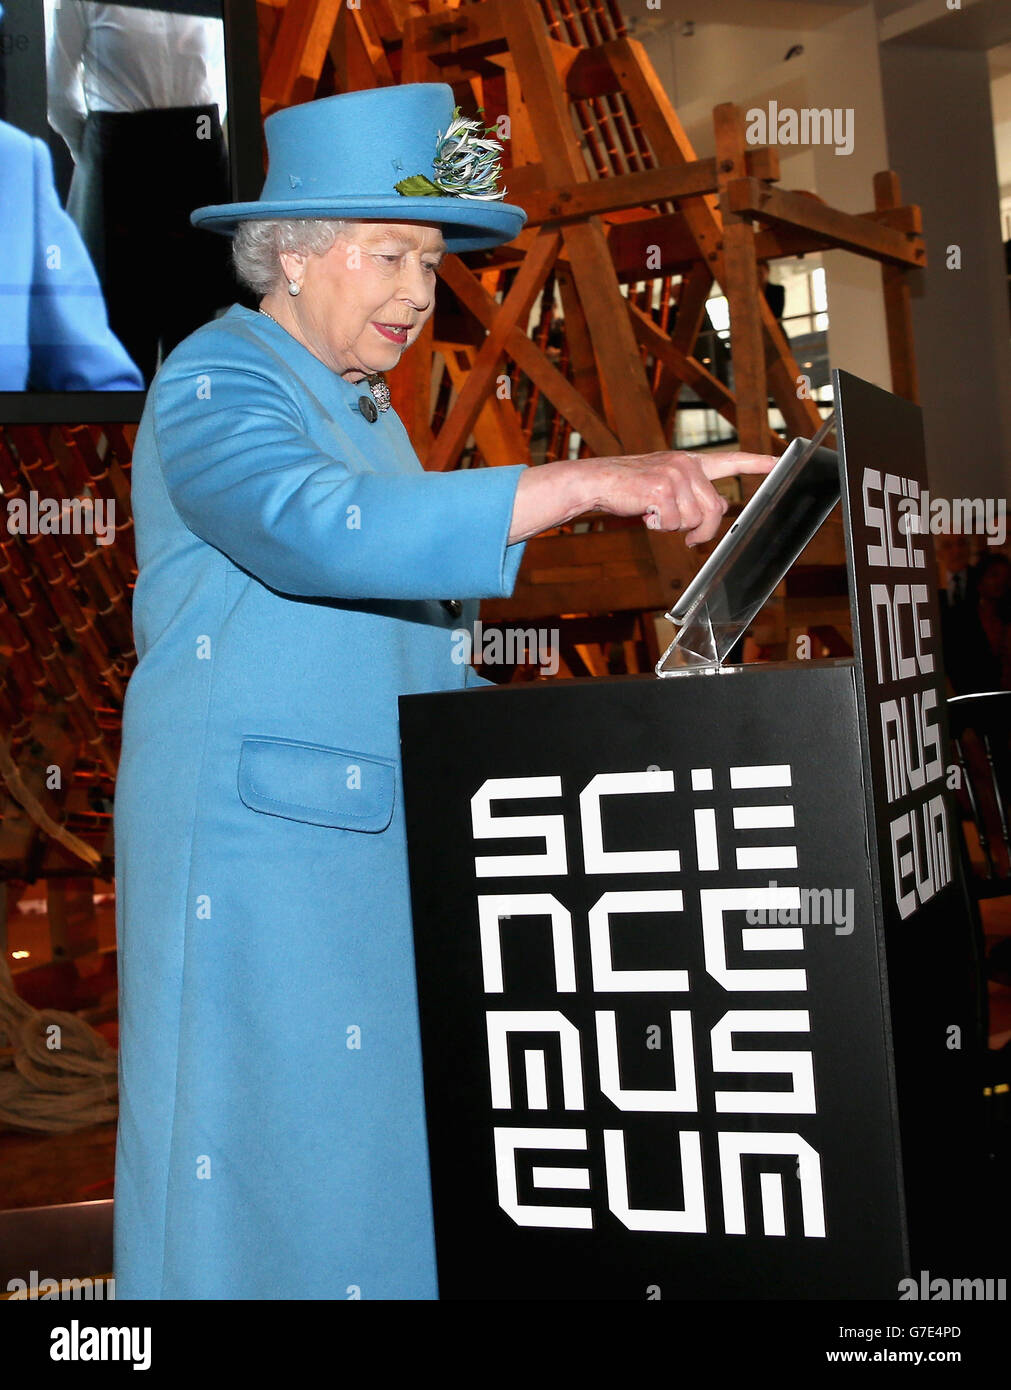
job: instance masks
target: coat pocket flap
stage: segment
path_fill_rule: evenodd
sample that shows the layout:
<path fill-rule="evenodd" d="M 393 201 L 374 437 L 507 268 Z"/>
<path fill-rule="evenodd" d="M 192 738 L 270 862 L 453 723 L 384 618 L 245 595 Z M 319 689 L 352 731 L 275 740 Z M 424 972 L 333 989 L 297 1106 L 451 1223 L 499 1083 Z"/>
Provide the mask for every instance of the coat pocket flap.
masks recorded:
<path fill-rule="evenodd" d="M 238 790 L 242 801 L 253 810 L 289 819 L 330 827 L 372 832 L 384 830 L 392 820 L 395 792 L 395 766 L 393 761 L 362 753 L 276 738 L 247 737 L 242 740 L 238 774 Z"/>

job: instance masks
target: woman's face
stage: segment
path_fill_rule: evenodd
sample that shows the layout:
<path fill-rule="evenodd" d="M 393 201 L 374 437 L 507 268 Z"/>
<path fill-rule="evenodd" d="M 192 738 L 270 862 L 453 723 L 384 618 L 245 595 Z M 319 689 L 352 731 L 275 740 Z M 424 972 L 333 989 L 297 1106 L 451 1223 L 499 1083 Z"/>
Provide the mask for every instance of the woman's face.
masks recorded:
<path fill-rule="evenodd" d="M 286 275 L 302 284 L 298 297 L 283 294 L 305 345 L 331 369 L 355 382 L 365 374 L 390 371 L 397 364 L 404 350 L 416 340 L 434 310 L 437 269 L 447 248 L 437 225 L 401 222 L 360 224 L 349 229 L 348 240 L 339 239 L 327 254 L 300 256 L 285 254 L 280 258 Z"/>

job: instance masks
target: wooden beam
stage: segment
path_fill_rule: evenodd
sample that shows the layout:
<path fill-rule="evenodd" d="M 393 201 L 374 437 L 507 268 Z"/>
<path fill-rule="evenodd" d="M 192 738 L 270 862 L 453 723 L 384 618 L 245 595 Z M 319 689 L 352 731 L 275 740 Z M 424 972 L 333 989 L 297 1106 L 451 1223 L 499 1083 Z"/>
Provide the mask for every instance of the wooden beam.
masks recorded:
<path fill-rule="evenodd" d="M 592 214 L 603 214 L 623 209 L 640 209 L 641 205 L 700 196 L 716 192 L 718 186 L 716 158 L 698 160 L 679 166 L 666 165 L 642 171 L 558 187 L 541 188 L 524 196 L 522 188 L 510 190 L 510 201 L 520 203 L 528 214 L 528 226 L 548 221 L 565 222 L 581 220 Z M 746 161 L 748 173 L 761 180 L 778 178 L 778 157 L 775 151 L 763 148 L 748 151 Z M 651 218 L 647 210 L 645 219 Z"/>
<path fill-rule="evenodd" d="M 470 5 L 454 10 L 438 9 L 426 14 L 412 13 L 408 23 L 412 29 L 412 43 L 418 55 L 433 67 L 449 64 L 473 67 L 475 60 L 503 51 L 508 47 L 503 26 L 503 0 L 482 0 L 481 5 Z M 511 7 L 518 0 L 504 0 L 505 7 Z"/>
<path fill-rule="evenodd" d="M 413 446 L 423 464 L 427 461 L 433 446 L 429 389 L 433 371 L 434 315 L 427 323 L 409 352 L 404 354 L 398 364 L 387 376 L 392 405 L 403 423 Z"/>
<path fill-rule="evenodd" d="M 802 374 L 785 334 L 762 294 L 759 305 L 763 330 L 767 377 L 770 391 L 784 419 L 790 437 L 812 437 L 822 425 L 822 417 L 817 405 L 809 396 L 798 396 Z M 827 438 L 827 447 L 834 447 Z"/>
<path fill-rule="evenodd" d="M 622 92 L 620 79 L 600 47 L 581 49 L 567 76 L 566 87 L 569 97 L 574 100 L 587 100 L 596 97 Z"/>
<path fill-rule="evenodd" d="M 554 40 L 549 39 L 539 7 L 533 0 L 508 0 L 507 6 L 500 9 L 500 16 L 509 51 L 522 84 L 522 93 L 533 129 L 537 132 L 542 162 L 549 180 L 559 188 L 590 180 L 572 125 L 568 98 L 559 79 L 557 63 L 553 53 Z M 482 5 L 472 7 L 472 14 L 486 7 Z M 491 0 L 498 8 L 503 0 Z"/>
<path fill-rule="evenodd" d="M 741 449 L 766 454 L 770 444 L 768 420 L 768 390 L 761 319 L 758 304 L 762 296 L 758 281 L 753 228 L 750 219 L 730 210 L 728 192 L 741 177 L 745 166 L 745 119 L 743 109 L 731 103 L 723 103 L 714 110 L 714 117 L 723 227 L 723 276 L 721 283 L 728 301 L 731 327 L 731 348 L 737 409 L 737 430 Z"/>
<path fill-rule="evenodd" d="M 638 341 L 655 357 L 666 363 L 698 396 L 732 424 L 737 427 L 737 411 L 734 397 L 724 385 L 710 373 L 694 358 L 682 352 L 660 328 L 650 316 L 632 303 L 627 304 Z"/>
<path fill-rule="evenodd" d="M 530 462 L 529 449 L 516 411 L 511 399 L 501 399 L 494 392 L 484 402 L 474 425 L 475 442 L 489 467 L 506 466 Z M 465 347 L 446 355 L 445 362 L 455 389 L 461 393 L 473 368 L 477 352 L 472 348 Z"/>
<path fill-rule="evenodd" d="M 690 271 L 682 280 L 673 332 L 670 336 L 672 345 L 685 355 L 692 355 L 706 314 L 706 303 L 713 281 L 713 276 L 707 263 L 699 261 L 694 263 Z M 664 419 L 665 433 L 668 438 L 673 438 L 680 387 L 680 378 L 674 384 Z"/>
<path fill-rule="evenodd" d="M 600 52 L 606 57 L 629 101 L 658 163 L 669 166 L 682 166 L 696 161 L 695 153 L 672 104 L 641 43 L 628 39 L 618 39 L 600 46 Z M 722 227 L 716 197 L 708 195 L 687 201 L 683 214 L 700 253 L 697 258 L 708 261 L 719 279 Z"/>
<path fill-rule="evenodd" d="M 400 79 L 401 83 L 429 82 L 441 80 L 438 70 L 430 57 L 427 31 L 424 25 L 424 18 L 411 12 L 404 21 Z"/>
<path fill-rule="evenodd" d="M 580 222 L 564 225 L 562 231 L 575 283 L 591 335 L 604 396 L 612 411 L 608 420 L 626 451 L 643 452 L 663 449 L 666 442 L 615 274 L 600 218 L 592 216 Z M 506 33 L 534 128 L 540 133 L 542 160 L 551 185 L 562 188 L 591 183 L 572 125 L 568 98 L 558 78 L 541 12 L 534 0 L 512 0 L 503 14 Z"/>
<path fill-rule="evenodd" d="M 334 71 L 334 81 L 339 93 L 370 89 L 378 85 L 392 85 L 394 80 L 381 46 L 375 54 L 366 42 L 360 15 L 352 11 L 342 11 L 334 28 L 329 45 L 329 52 Z"/>
<path fill-rule="evenodd" d="M 910 231 L 903 232 L 877 221 L 841 212 L 804 193 L 775 189 L 753 178 L 740 176 L 727 189 L 727 206 L 733 214 L 773 224 L 799 228 L 826 238 L 832 246 L 900 266 L 925 266 L 926 257 L 922 236 Z"/>
<path fill-rule="evenodd" d="M 371 67 L 373 74 L 371 85 L 380 86 L 389 86 L 397 84 L 382 41 L 380 25 L 384 22 L 381 7 L 377 10 L 373 0 L 366 7 L 347 11 L 348 16 L 355 25 L 361 49 Z"/>
<path fill-rule="evenodd" d="M 522 321 L 524 329 L 534 300 L 541 290 L 558 252 L 560 234 L 544 228 L 525 259 L 504 302 L 496 310 L 486 339 L 479 351 L 473 368 L 430 452 L 429 467 L 436 471 L 442 471 L 455 466 L 479 415 L 487 395 L 492 393 L 492 381 L 512 330 Z"/>
<path fill-rule="evenodd" d="M 654 610 L 667 608 L 693 575 L 692 558 L 678 533 L 649 532 L 642 526 L 637 529 L 607 530 L 530 539 L 512 597 L 482 601 L 482 619 L 491 622 L 555 616 L 561 613 L 596 613 L 619 610 Z"/>
<path fill-rule="evenodd" d="M 288 0 L 261 85 L 261 110 L 266 114 L 277 109 L 309 100 L 314 96 L 339 12 L 342 8 L 341 0 Z"/>
<path fill-rule="evenodd" d="M 697 243 L 685 214 L 660 215 L 648 221 L 639 221 L 610 226 L 608 234 L 608 243 L 619 283 L 637 282 L 645 278 L 673 274 L 687 274 L 700 260 Z M 649 247 L 659 247 L 659 255 L 649 256 Z M 702 262 L 711 270 L 710 263 L 703 258 Z"/>
<path fill-rule="evenodd" d="M 603 402 L 590 333 L 578 294 L 569 268 L 559 272 L 556 267 L 556 280 L 563 309 L 572 383 L 597 414 L 603 418 Z"/>
<path fill-rule="evenodd" d="M 672 105 L 641 45 L 632 40 L 622 39 L 603 46 L 630 99 L 657 158 L 668 164 L 687 163 L 696 157 Z M 760 295 L 759 310 L 764 335 L 771 336 L 778 358 L 768 369 L 768 380 L 777 403 L 792 433 L 805 434 L 819 426 L 820 417 L 814 402 L 796 398 L 798 370 L 785 338 L 764 298 Z M 698 249 L 695 259 L 704 261 L 725 290 L 726 285 L 723 257 L 723 226 L 719 208 L 711 196 L 686 200 L 682 210 L 686 225 Z M 756 237 L 756 255 L 762 243 Z M 616 229 L 626 234 L 628 228 Z"/>
<path fill-rule="evenodd" d="M 564 234 L 573 274 L 590 332 L 602 385 L 610 404 L 610 420 L 625 452 L 642 453 L 664 450 L 668 447 L 651 388 L 627 314 L 627 301 L 620 291 L 599 219 L 593 218 L 587 223 L 566 228 Z"/>
<path fill-rule="evenodd" d="M 899 266 L 887 262 L 882 265 L 882 276 L 888 345 L 893 393 L 915 403 L 919 400 L 911 306 L 911 295 L 908 272 Z M 881 171 L 874 176 L 874 192 L 879 211 L 884 213 L 906 211 L 898 207 L 901 200 L 899 177 L 894 171 Z"/>
<path fill-rule="evenodd" d="M 391 0 L 368 0 L 368 23 L 378 40 L 391 46 L 400 43 L 402 38 L 403 20 L 399 19 Z M 402 7 L 406 13 L 406 4 Z"/>
<path fill-rule="evenodd" d="M 619 440 L 576 388 L 554 366 L 525 333 L 516 326 L 507 336 L 505 349 L 524 373 L 531 379 L 598 456 L 619 455 L 622 451 Z M 443 261 L 440 273 L 457 296 L 486 327 L 491 327 L 500 308 L 482 287 L 475 276 L 457 258 L 450 256 Z"/>
<path fill-rule="evenodd" d="M 508 201 L 516 202 L 523 189 L 517 189 L 517 179 L 523 176 L 531 177 L 540 174 L 541 188 L 544 183 L 544 172 L 540 162 L 540 148 L 523 97 L 521 84 L 510 55 L 502 55 L 492 61 L 502 64 L 509 121 L 509 139 L 505 146 L 509 160 L 509 166 L 505 171 L 504 183 Z"/>
<path fill-rule="evenodd" d="M 610 225 L 608 238 L 619 281 L 623 283 L 642 280 L 647 248 L 654 245 L 660 248 L 659 260 L 654 256 L 653 271 L 655 275 L 687 275 L 700 260 L 698 248 L 690 226 L 682 211 L 671 214 L 658 214 L 631 222 Z M 771 261 L 822 252 L 834 248 L 831 238 L 784 225 L 770 225 L 755 232 L 755 250 L 757 259 Z M 900 230 L 913 229 L 922 220 L 919 207 L 912 206 L 861 214 L 862 218 L 874 220 Z M 715 274 L 712 262 L 705 261 L 711 274 Z"/>

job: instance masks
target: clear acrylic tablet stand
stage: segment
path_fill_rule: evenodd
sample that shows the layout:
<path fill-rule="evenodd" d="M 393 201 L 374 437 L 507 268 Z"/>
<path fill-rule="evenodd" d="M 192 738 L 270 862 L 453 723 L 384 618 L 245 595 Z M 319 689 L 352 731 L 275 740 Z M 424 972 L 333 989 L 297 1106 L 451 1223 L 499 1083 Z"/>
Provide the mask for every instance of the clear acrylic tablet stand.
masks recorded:
<path fill-rule="evenodd" d="M 722 669 L 731 650 L 750 625 L 762 606 L 761 601 L 747 606 L 742 612 L 733 615 L 727 614 L 725 593 L 721 592 L 718 600 L 702 598 L 689 612 L 680 625 L 680 630 L 655 667 L 656 676 L 667 677 L 693 673 L 717 673 Z M 674 622 L 669 611 L 665 616 Z"/>

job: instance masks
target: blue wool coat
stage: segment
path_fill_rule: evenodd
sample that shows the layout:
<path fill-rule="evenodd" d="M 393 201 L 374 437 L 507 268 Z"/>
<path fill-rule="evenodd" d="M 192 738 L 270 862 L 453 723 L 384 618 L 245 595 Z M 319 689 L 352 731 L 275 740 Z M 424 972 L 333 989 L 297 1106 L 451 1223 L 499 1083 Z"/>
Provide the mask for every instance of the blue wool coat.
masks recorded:
<path fill-rule="evenodd" d="M 115 1272 L 118 1298 L 428 1298 L 437 1297 L 399 754 L 397 696 L 476 683 L 452 633 L 475 618 L 478 597 L 510 595 L 525 546 L 506 544 L 521 466 L 426 474 L 392 408 L 370 424 L 356 407 L 368 387 L 344 382 L 266 316 L 236 306 L 178 346 L 154 380 L 132 462 L 139 573 L 133 606 L 138 665 L 127 690 L 115 808 L 117 911 L 120 957 L 120 1107 L 115 1186 Z M 455 620 L 440 600 L 470 599 Z"/>

